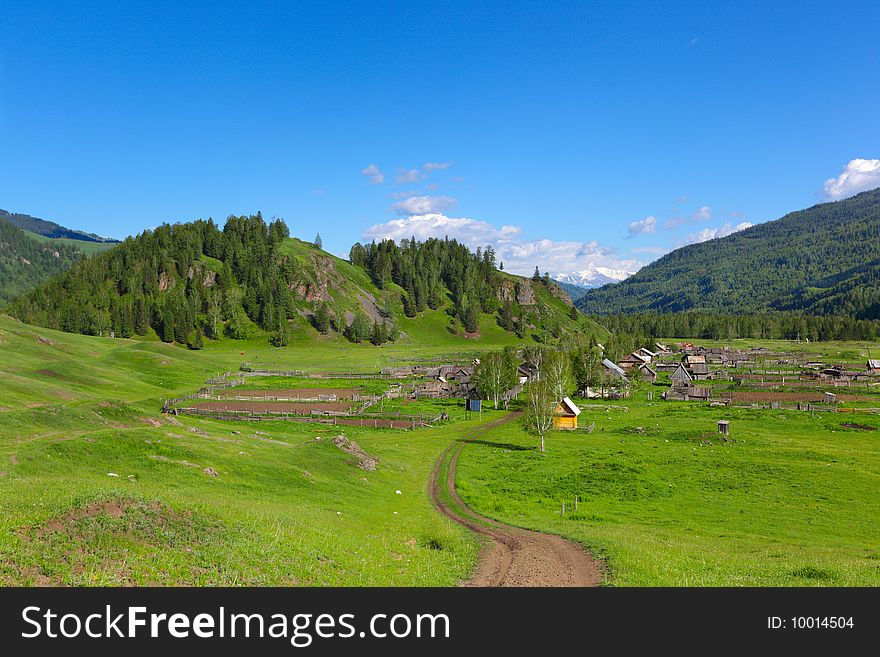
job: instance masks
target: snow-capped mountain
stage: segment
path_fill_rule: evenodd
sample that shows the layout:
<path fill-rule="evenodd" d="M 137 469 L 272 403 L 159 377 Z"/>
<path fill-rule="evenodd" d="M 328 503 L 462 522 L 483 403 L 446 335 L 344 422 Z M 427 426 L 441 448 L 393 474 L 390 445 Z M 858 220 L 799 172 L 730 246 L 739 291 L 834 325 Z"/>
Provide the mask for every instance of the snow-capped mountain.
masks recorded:
<path fill-rule="evenodd" d="M 565 273 L 557 273 L 553 278 L 557 281 L 584 288 L 594 288 L 603 286 L 610 283 L 617 283 L 631 276 L 634 272 L 621 269 L 613 269 L 599 266 L 595 266 L 580 271 Z"/>

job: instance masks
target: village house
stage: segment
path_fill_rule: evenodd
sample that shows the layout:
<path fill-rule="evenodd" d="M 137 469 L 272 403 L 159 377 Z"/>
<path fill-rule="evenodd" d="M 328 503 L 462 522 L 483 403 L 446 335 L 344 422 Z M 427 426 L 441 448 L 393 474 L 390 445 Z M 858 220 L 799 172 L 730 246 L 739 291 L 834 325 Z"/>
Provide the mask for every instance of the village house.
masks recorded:
<path fill-rule="evenodd" d="M 624 382 L 628 381 L 626 373 L 621 367 L 606 358 L 602 362 L 605 372 L 611 376 Z"/>
<path fill-rule="evenodd" d="M 649 364 L 643 364 L 639 369 L 641 376 L 642 380 L 649 382 L 655 382 L 657 378 L 657 373 Z"/>
<path fill-rule="evenodd" d="M 573 403 L 570 398 L 564 397 L 556 406 L 553 412 L 553 416 L 552 425 L 554 430 L 576 430 L 578 427 L 578 417 L 581 411 L 577 405 Z"/>
<path fill-rule="evenodd" d="M 679 364 L 674 372 L 670 376 L 671 381 L 673 382 L 673 386 L 680 386 L 689 385 L 693 382 L 693 378 L 689 372 L 684 366 L 683 364 Z"/>
<path fill-rule="evenodd" d="M 866 368 L 869 374 L 875 375 L 880 374 L 880 359 L 869 359 L 867 362 L 867 366 Z"/>
<path fill-rule="evenodd" d="M 675 386 L 666 390 L 661 397 L 665 400 L 676 401 L 709 401 L 711 397 L 711 389 L 707 387 L 700 387 L 688 385 L 686 386 Z"/>
<path fill-rule="evenodd" d="M 651 362 L 650 358 L 638 352 L 633 352 L 618 362 L 619 366 L 625 370 L 628 370 L 634 367 L 640 367 Z"/>

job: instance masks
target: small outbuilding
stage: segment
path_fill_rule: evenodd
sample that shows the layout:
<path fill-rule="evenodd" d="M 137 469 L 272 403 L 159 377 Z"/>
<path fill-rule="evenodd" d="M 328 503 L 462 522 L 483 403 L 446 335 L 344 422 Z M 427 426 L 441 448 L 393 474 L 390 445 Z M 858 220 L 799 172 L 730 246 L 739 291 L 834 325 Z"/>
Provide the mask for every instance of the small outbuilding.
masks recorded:
<path fill-rule="evenodd" d="M 693 378 L 686 368 L 680 363 L 675 370 L 670 376 L 670 378 L 673 384 L 687 385 L 693 382 Z"/>
<path fill-rule="evenodd" d="M 570 398 L 566 397 L 556 404 L 553 414 L 553 428 L 556 430 L 576 430 L 578 427 L 578 417 L 582 411 Z"/>

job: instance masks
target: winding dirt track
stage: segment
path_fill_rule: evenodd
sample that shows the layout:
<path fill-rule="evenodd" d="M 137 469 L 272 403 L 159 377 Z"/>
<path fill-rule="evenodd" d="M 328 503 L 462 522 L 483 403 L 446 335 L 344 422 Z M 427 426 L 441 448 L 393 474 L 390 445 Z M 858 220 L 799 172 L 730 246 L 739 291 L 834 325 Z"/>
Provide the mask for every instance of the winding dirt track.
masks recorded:
<path fill-rule="evenodd" d="M 481 551 L 478 568 L 464 586 L 485 587 L 573 587 L 598 586 L 601 582 L 602 564 L 577 544 L 557 536 L 509 526 L 478 514 L 463 503 L 455 488 L 455 476 L 458 457 L 465 445 L 487 431 L 517 418 L 521 413 L 516 412 L 476 428 L 451 445 L 439 456 L 432 473 L 429 491 L 434 504 L 446 517 L 491 540 Z M 447 477 L 441 477 L 442 467 L 451 452 Z M 452 506 L 443 500 L 443 492 L 454 502 Z"/>

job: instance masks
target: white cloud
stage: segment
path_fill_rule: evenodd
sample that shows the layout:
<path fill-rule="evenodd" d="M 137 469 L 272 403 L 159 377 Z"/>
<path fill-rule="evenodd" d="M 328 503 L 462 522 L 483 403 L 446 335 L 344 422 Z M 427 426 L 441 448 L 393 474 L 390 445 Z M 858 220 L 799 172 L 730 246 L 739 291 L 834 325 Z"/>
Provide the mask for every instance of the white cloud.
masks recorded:
<path fill-rule="evenodd" d="M 644 253 L 654 255 L 662 255 L 668 252 L 668 248 L 661 246 L 647 246 L 643 247 L 639 247 L 631 248 L 630 252 L 634 254 L 640 254 Z"/>
<path fill-rule="evenodd" d="M 880 159 L 865 159 L 857 158 L 849 161 L 844 167 L 840 175 L 835 178 L 830 178 L 824 183 L 823 190 L 824 196 L 830 200 L 840 200 L 854 195 L 858 193 L 880 187 Z"/>
<path fill-rule="evenodd" d="M 642 220 L 631 222 L 629 225 L 629 232 L 627 237 L 633 237 L 640 234 L 651 233 L 656 232 L 656 226 L 657 220 L 653 215 Z"/>
<path fill-rule="evenodd" d="M 441 170 L 447 169 L 451 166 L 451 162 L 429 162 L 424 164 L 422 168 L 426 171 Z"/>
<path fill-rule="evenodd" d="M 537 265 L 541 271 L 558 272 L 569 272 L 601 267 L 617 270 L 636 271 L 645 264 L 633 258 L 623 259 L 616 257 L 614 250 L 602 246 L 595 241 L 585 242 L 558 242 L 547 239 L 527 240 L 521 239 L 521 227 L 506 225 L 497 227 L 487 222 L 463 217 L 449 217 L 441 213 L 426 213 L 393 220 L 370 227 L 364 234 L 364 239 L 369 240 L 393 239 L 397 241 L 414 237 L 420 241 L 433 237 L 442 238 L 446 236 L 455 239 L 473 249 L 490 245 L 496 250 L 496 260 L 504 263 L 505 271 L 523 275 L 531 275 Z"/>
<path fill-rule="evenodd" d="M 748 222 L 744 222 L 734 225 L 728 222 L 721 226 L 714 228 L 705 228 L 698 233 L 689 235 L 679 246 L 704 242 L 713 239 L 724 237 L 751 227 L 755 224 Z"/>
<path fill-rule="evenodd" d="M 456 199 L 446 196 L 412 196 L 392 205 L 392 209 L 396 211 L 400 214 L 409 215 L 424 215 L 441 213 L 453 207 L 456 203 Z"/>
<path fill-rule="evenodd" d="M 376 185 L 384 183 L 384 175 L 378 167 L 374 164 L 371 164 L 361 170 L 362 175 L 369 177 L 369 184 Z"/>
<path fill-rule="evenodd" d="M 417 182 L 427 176 L 416 169 L 411 169 L 409 170 L 399 170 L 395 180 L 396 184 L 408 184 Z"/>
<path fill-rule="evenodd" d="M 671 230 L 683 225 L 690 223 L 698 223 L 703 221 L 707 221 L 711 218 L 712 214 L 711 208 L 707 206 L 702 206 L 688 216 L 676 216 L 669 219 L 665 222 L 664 226 L 667 230 Z"/>
<path fill-rule="evenodd" d="M 419 191 L 414 189 L 415 190 L 394 192 L 387 194 L 387 197 L 396 200 L 398 200 L 413 196 L 417 196 L 419 193 Z"/>

